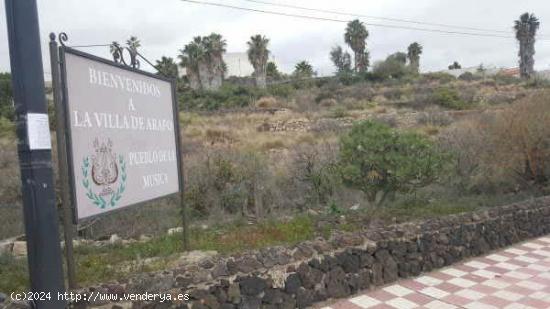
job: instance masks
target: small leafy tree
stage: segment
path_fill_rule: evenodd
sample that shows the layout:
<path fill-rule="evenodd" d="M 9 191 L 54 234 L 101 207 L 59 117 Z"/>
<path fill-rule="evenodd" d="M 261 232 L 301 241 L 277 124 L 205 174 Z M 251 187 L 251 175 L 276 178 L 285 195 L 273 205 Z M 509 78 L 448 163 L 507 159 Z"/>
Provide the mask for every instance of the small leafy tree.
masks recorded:
<path fill-rule="evenodd" d="M 337 72 L 338 74 L 350 72 L 352 71 L 351 67 L 352 63 L 351 62 L 351 58 L 350 54 L 346 51 L 345 52 L 341 46 L 336 46 L 331 49 L 330 56 L 331 60 L 336 68 L 337 68 Z"/>
<path fill-rule="evenodd" d="M 421 135 L 414 133 L 397 131 L 382 123 L 371 121 L 366 121 L 361 123 L 354 125 L 350 133 L 341 138 L 340 166 L 344 184 L 363 191 L 369 201 L 378 205 L 383 204 L 388 195 L 398 193 L 410 193 L 437 180 L 445 166 L 446 155 L 439 151 L 429 139 Z"/>
<path fill-rule="evenodd" d="M 451 70 L 460 69 L 462 68 L 460 64 L 456 61 L 454 61 L 450 66 L 449 64 L 448 69 Z"/>
<path fill-rule="evenodd" d="M 406 67 L 407 54 L 401 52 L 397 52 L 390 55 L 383 61 L 378 62 L 374 64 L 373 69 L 374 74 L 381 79 L 397 78 L 398 79 L 403 77 L 411 72 L 410 68 Z"/>

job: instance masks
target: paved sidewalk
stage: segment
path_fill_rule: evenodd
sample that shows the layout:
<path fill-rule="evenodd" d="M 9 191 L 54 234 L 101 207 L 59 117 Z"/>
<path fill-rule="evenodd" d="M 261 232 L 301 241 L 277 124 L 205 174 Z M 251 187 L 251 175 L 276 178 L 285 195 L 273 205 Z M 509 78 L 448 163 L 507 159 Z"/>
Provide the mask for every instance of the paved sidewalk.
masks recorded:
<path fill-rule="evenodd" d="M 345 300 L 341 300 L 325 308 L 342 309 L 371 308 L 397 308 L 401 309 L 418 308 L 441 309 L 463 308 L 472 309 L 513 309 L 550 308 L 550 235 L 516 245 L 489 255 L 477 258 L 429 273 L 417 278 L 399 281 L 394 284 L 374 290 L 367 291 Z"/>

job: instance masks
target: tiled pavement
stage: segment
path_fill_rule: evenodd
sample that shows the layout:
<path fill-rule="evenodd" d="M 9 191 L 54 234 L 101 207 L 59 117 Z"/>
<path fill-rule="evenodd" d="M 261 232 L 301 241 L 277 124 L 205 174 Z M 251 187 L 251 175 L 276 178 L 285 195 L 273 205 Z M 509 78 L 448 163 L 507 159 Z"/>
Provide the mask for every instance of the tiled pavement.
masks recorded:
<path fill-rule="evenodd" d="M 370 290 L 345 300 L 341 300 L 322 308 L 345 309 L 368 308 L 378 309 L 383 308 L 397 308 L 401 309 L 418 308 L 440 309 L 455 308 L 482 309 L 513 309 L 550 308 L 550 235 L 516 245 L 488 255 L 476 258 L 426 274 L 417 278 L 398 281 L 394 284 L 374 290 Z"/>

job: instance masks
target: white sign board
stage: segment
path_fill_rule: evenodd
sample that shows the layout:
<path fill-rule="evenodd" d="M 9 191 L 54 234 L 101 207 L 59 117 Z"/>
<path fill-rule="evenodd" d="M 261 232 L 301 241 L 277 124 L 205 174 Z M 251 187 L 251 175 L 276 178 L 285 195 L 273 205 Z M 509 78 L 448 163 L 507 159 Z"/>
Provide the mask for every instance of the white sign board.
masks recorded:
<path fill-rule="evenodd" d="M 102 59 L 65 48 L 62 54 L 65 92 L 64 100 L 69 138 L 68 144 L 73 196 L 78 220 L 90 217 L 180 192 L 180 183 L 178 127 L 172 83 L 147 73 L 116 65 Z"/>

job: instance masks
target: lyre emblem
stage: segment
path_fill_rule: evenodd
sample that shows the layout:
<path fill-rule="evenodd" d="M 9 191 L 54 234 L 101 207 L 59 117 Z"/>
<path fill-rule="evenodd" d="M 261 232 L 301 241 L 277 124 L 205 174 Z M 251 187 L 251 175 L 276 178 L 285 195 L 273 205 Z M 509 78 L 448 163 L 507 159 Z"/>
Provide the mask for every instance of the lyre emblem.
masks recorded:
<path fill-rule="evenodd" d="M 91 170 L 92 181 L 97 185 L 103 187 L 103 188 L 99 195 L 107 195 L 113 193 L 113 191 L 110 186 L 117 181 L 119 172 L 118 168 L 116 155 L 112 151 L 113 142 L 108 138 L 106 142 L 101 142 L 96 138 L 93 143 L 95 150 L 95 154 L 91 158 L 92 163 Z"/>

